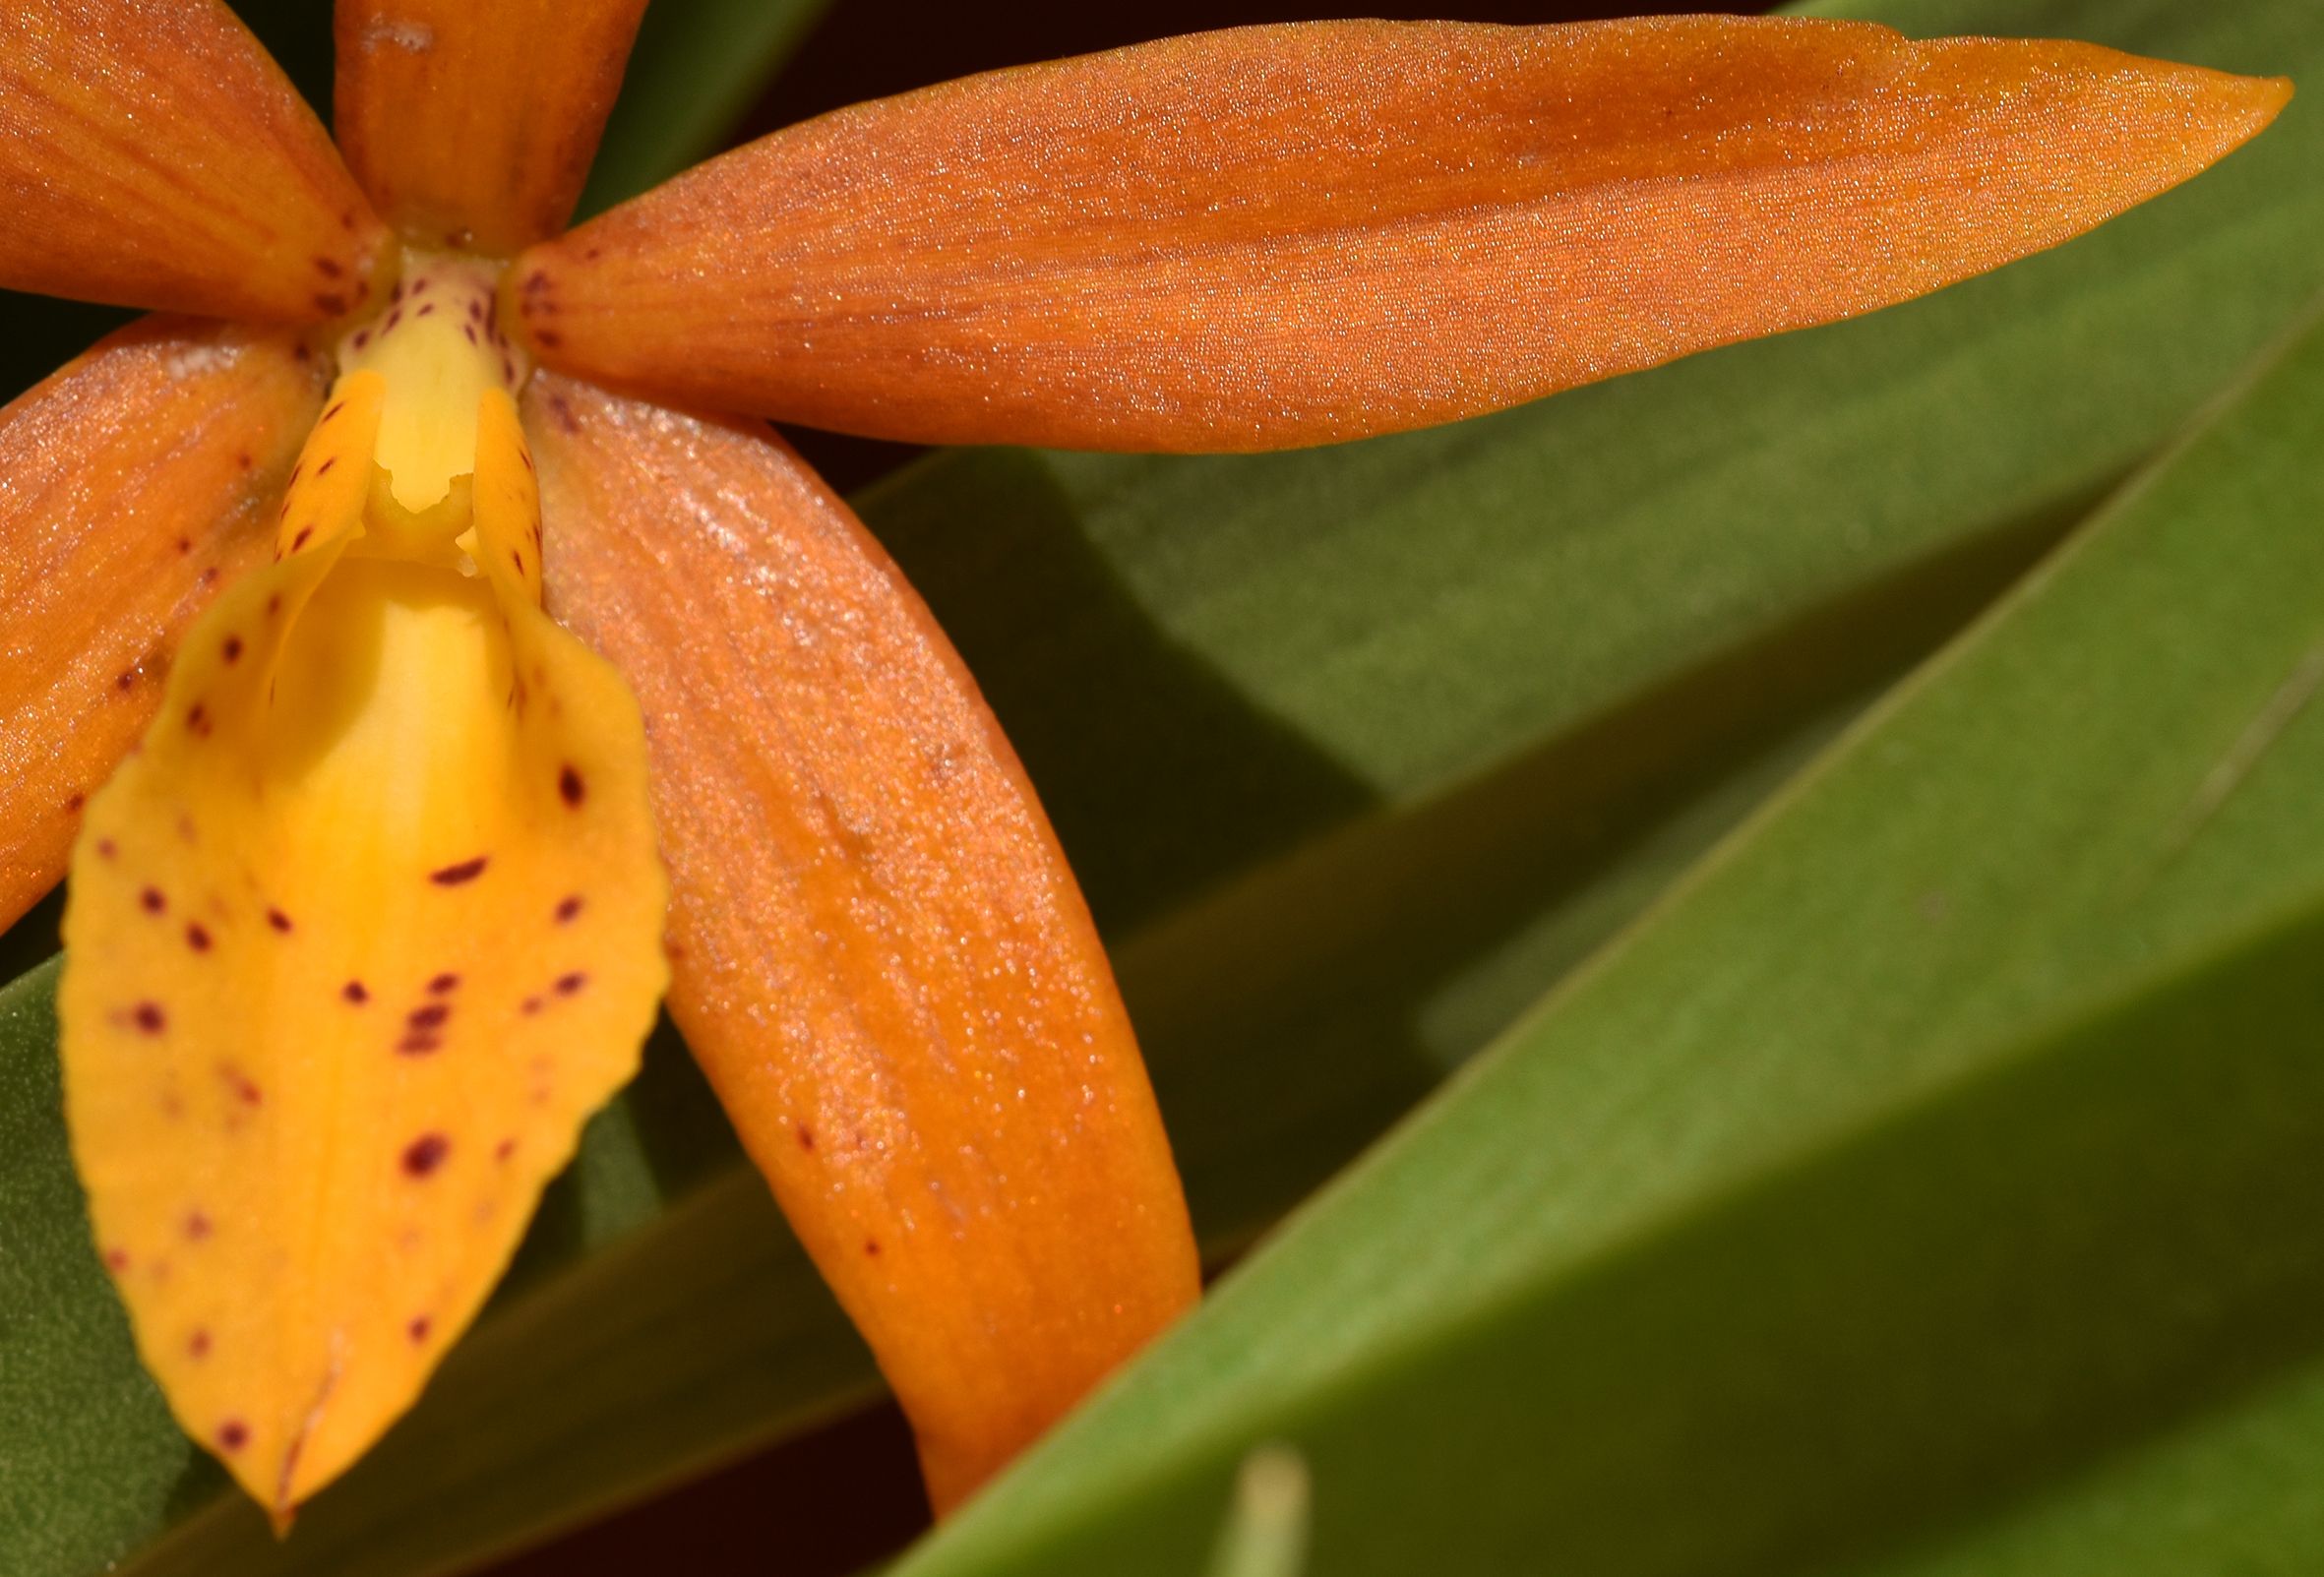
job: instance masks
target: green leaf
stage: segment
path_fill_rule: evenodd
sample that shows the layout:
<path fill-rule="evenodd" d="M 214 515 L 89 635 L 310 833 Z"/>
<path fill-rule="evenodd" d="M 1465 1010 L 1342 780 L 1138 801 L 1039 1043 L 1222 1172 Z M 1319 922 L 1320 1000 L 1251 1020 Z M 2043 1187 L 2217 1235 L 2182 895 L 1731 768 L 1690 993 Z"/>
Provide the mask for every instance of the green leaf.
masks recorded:
<path fill-rule="evenodd" d="M 624 81 L 578 213 L 582 218 L 643 192 L 716 151 L 780 66 L 825 11 L 830 0 L 654 0 L 646 9 Z"/>
<path fill-rule="evenodd" d="M 1918 674 L 1633 932 L 1307 1211 L 1117 1385 L 897 1568 L 897 1577 L 1195 1571 L 1236 1463 L 1257 1441 L 1289 1441 L 1315 1477 L 1315 1568 L 1343 1577 L 1409 1572 L 1655 1574 L 1985 1566 L 1993 1513 L 2014 1525 L 2028 1500 L 2085 1505 L 2125 1444 L 2179 1451 L 2185 1435 L 2248 1432 L 2253 1407 L 2299 1413 L 2300 1493 L 2270 1517 L 2279 1570 L 2324 1568 L 2313 1486 L 2324 1473 L 2315 1378 L 2324 1351 L 2324 847 L 2314 831 L 2324 785 L 2324 330 L 2313 329 L 2185 450 L 2143 478 L 1971 635 Z M 2049 1542 L 2044 1573 L 2116 1573 L 2122 1550 Z M 2180 1490 L 2202 1516 L 2207 1477 Z"/>
<path fill-rule="evenodd" d="M 1240 1243 L 1345 1160 L 1650 899 L 1884 685 L 1966 617 L 2219 387 L 2324 278 L 2324 129 L 2302 99 L 2269 137 L 2211 176 L 2076 245 L 1893 314 L 1724 353 L 1459 428 L 1312 454 L 1199 461 L 985 452 L 938 458 L 865 500 L 866 509 L 959 641 L 1034 773 L 1115 947 L 1208 1243 Z M 444 1570 L 790 1430 L 863 1395 L 869 1365 L 790 1243 L 676 1048 L 659 1045 L 644 1082 L 597 1122 L 512 1282 L 414 1414 L 280 1546 L 177 1440 L 137 1371 L 102 1281 L 81 1280 L 0 1327 L 0 1368 L 35 1376 L 0 1420 L 0 1462 L 49 1462 L 46 1419 L 77 1403 L 15 1363 L 19 1345 L 84 1343 L 92 1371 L 150 1403 L 101 1462 L 25 1480 L 87 1504 L 31 1503 L 25 1525 L 75 1531 L 24 1555 L 0 1537 L 0 1569 L 42 1577 L 88 1571 L 392 1574 Z M 2324 20 L 2306 8 L 2013 6 L 1883 7 L 1915 28 L 2072 32 L 2246 70 L 2324 66 Z M 0 1214 L 0 1263 L 79 1239 L 77 1200 L 59 1142 L 24 1148 L 40 1212 Z M 53 1105 L 13 1117 L 55 1127 Z"/>

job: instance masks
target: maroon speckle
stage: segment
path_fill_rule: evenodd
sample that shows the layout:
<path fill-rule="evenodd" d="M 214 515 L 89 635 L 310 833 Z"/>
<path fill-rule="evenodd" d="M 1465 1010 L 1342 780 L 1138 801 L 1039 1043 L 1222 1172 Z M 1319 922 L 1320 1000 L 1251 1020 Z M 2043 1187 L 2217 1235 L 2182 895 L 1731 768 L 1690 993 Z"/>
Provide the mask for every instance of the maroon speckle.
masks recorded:
<path fill-rule="evenodd" d="M 205 738 L 209 736 L 212 726 L 204 703 L 196 702 L 189 710 L 186 716 L 186 727 L 197 737 Z"/>
<path fill-rule="evenodd" d="M 537 997 L 528 997 L 523 999 L 520 1005 L 520 1012 L 528 1016 L 538 1013 L 543 1005 L 541 1000 Z"/>
<path fill-rule="evenodd" d="M 117 689 L 125 693 L 134 687 L 136 680 L 135 670 L 125 670 L 117 675 L 115 683 Z"/>
<path fill-rule="evenodd" d="M 188 1340 L 187 1349 L 189 1356 L 195 1359 L 200 1359 L 206 1356 L 211 1349 L 212 1339 L 208 1330 L 199 1328 L 192 1332 Z"/>
<path fill-rule="evenodd" d="M 463 334 L 467 342 L 474 346 L 477 342 L 477 336 L 474 327 L 470 326 L 463 326 Z"/>
<path fill-rule="evenodd" d="M 576 768 L 567 763 L 561 770 L 558 783 L 560 795 L 568 806 L 578 808 L 585 799 L 585 784 Z"/>
<path fill-rule="evenodd" d="M 412 1318 L 407 1325 L 407 1333 L 410 1340 L 416 1344 L 424 1343 L 428 1338 L 432 1329 L 432 1322 L 428 1316 L 420 1315 Z"/>
<path fill-rule="evenodd" d="M 432 314 L 435 310 L 435 303 L 429 303 L 420 306 L 415 313 L 415 318 L 424 318 Z"/>
<path fill-rule="evenodd" d="M 200 1242 L 209 1238 L 213 1231 L 213 1224 L 203 1211 L 196 1210 L 188 1214 L 183 1224 L 184 1235 L 190 1242 Z"/>
<path fill-rule="evenodd" d="M 549 401 L 550 410 L 561 429 L 569 434 L 578 433 L 580 429 L 578 420 L 574 413 L 568 400 L 562 395 L 552 395 Z"/>
<path fill-rule="evenodd" d="M 423 1030 L 414 1030 L 404 1035 L 397 1044 L 395 1049 L 399 1056 L 423 1056 L 432 1054 L 442 1049 L 442 1040 L 434 1034 Z"/>
<path fill-rule="evenodd" d="M 316 473 L 318 478 L 326 474 L 335 466 L 336 455 L 332 455 L 326 457 L 318 467 Z"/>
<path fill-rule="evenodd" d="M 237 453 L 236 456 L 238 468 L 244 471 L 250 471 L 254 466 L 254 457 L 247 452 Z"/>
<path fill-rule="evenodd" d="M 560 923 L 569 923 L 578 916 L 583 906 L 583 898 L 579 894 L 573 894 L 562 900 L 555 911 L 555 918 Z"/>
<path fill-rule="evenodd" d="M 293 924 L 290 918 L 278 908 L 270 907 L 267 912 L 267 923 L 277 933 L 288 934 L 293 930 Z"/>
<path fill-rule="evenodd" d="M 104 1251 L 103 1260 L 107 1268 L 116 1273 L 126 1270 L 130 1263 L 130 1257 L 126 1250 L 119 1247 L 111 1247 Z"/>
<path fill-rule="evenodd" d="M 369 1001 L 369 992 L 360 980 L 351 979 L 342 986 L 340 994 L 343 1000 L 349 1003 L 359 1005 Z"/>
<path fill-rule="evenodd" d="M 402 316 L 399 306 L 391 313 L 381 331 L 383 335 L 398 326 Z"/>
<path fill-rule="evenodd" d="M 213 940 L 207 929 L 198 923 L 188 923 L 185 934 L 186 941 L 191 949 L 198 952 L 207 952 L 212 947 Z"/>
<path fill-rule="evenodd" d="M 881 1252 L 881 1244 L 875 1240 L 865 1240 L 864 1250 L 867 1256 L 877 1257 Z"/>
<path fill-rule="evenodd" d="M 266 608 L 266 613 L 270 618 L 279 614 L 280 598 L 278 593 L 270 595 Z"/>
<path fill-rule="evenodd" d="M 583 255 L 584 261 L 597 261 L 602 255 L 602 247 L 592 245 L 584 249 Z"/>
<path fill-rule="evenodd" d="M 246 1425 L 238 1420 L 229 1420 L 218 1428 L 216 1439 L 219 1446 L 228 1451 L 238 1451 L 248 1443 L 249 1432 Z"/>
<path fill-rule="evenodd" d="M 165 1016 L 161 1007 L 155 1002 L 149 1001 L 138 1003 L 131 1011 L 131 1020 L 141 1032 L 151 1035 L 158 1034 L 165 1028 Z"/>
<path fill-rule="evenodd" d="M 415 1178 L 426 1177 L 439 1168 L 449 1153 L 449 1140 L 441 1133 L 431 1132 L 414 1139 L 402 1152 L 400 1160 L 401 1168 L 406 1175 Z"/>
<path fill-rule="evenodd" d="M 521 575 L 523 571 L 523 561 L 520 551 L 512 549 L 510 555 L 513 565 L 518 573 Z"/>
<path fill-rule="evenodd" d="M 586 983 L 586 975 L 578 971 L 560 976 L 554 984 L 555 991 L 562 996 L 571 996 L 577 994 Z"/>
<path fill-rule="evenodd" d="M 368 328 L 357 333 L 353 339 L 352 344 L 355 350 L 360 351 L 367 347 L 371 336 L 371 332 Z"/>
<path fill-rule="evenodd" d="M 326 315 L 335 317 L 344 312 L 346 305 L 345 297 L 339 292 L 318 292 L 313 295 L 312 300 L 317 309 Z"/>
<path fill-rule="evenodd" d="M 495 1161 L 506 1162 L 513 1156 L 518 1143 L 514 1137 L 505 1137 L 495 1146 L 494 1155 Z"/>
<path fill-rule="evenodd" d="M 552 349 L 560 347 L 562 343 L 562 335 L 554 331 L 536 328 L 533 332 L 533 340 L 543 348 Z"/>
<path fill-rule="evenodd" d="M 226 663 L 231 664 L 237 661 L 243 650 L 243 644 L 238 635 L 229 635 L 221 645 L 221 656 Z"/>
<path fill-rule="evenodd" d="M 219 570 L 214 566 L 205 567 L 199 578 L 199 582 L 204 585 L 214 584 L 219 576 Z"/>
<path fill-rule="evenodd" d="M 328 423 L 337 416 L 344 409 L 344 399 L 332 403 L 324 412 L 319 421 L 319 425 Z"/>
<path fill-rule="evenodd" d="M 526 277 L 521 287 L 524 294 L 530 295 L 535 294 L 547 288 L 549 282 L 545 272 L 536 270 Z"/>
<path fill-rule="evenodd" d="M 313 535 L 314 526 L 310 525 L 300 529 L 294 537 L 291 546 L 291 550 L 294 554 L 301 549 Z"/>
<path fill-rule="evenodd" d="M 343 275 L 343 266 L 337 261 L 329 257 L 317 256 L 312 260 L 315 268 L 328 278 L 336 279 Z"/>
<path fill-rule="evenodd" d="M 186 555 L 191 553 L 193 545 L 189 537 L 181 536 L 176 539 L 176 548 L 180 555 Z"/>
<path fill-rule="evenodd" d="M 481 875 L 488 863 L 488 856 L 480 856 L 431 872 L 429 879 L 437 885 L 459 885 L 469 881 Z"/>
<path fill-rule="evenodd" d="M 226 1084 L 233 1095 L 242 1105 L 255 1106 L 262 1104 L 263 1093 L 259 1085 L 233 1063 L 221 1061 L 217 1069 L 219 1076 Z"/>
<path fill-rule="evenodd" d="M 407 1025 L 414 1031 L 430 1030 L 439 1027 L 447 1021 L 451 1013 L 450 1003 L 432 1002 L 413 1009 L 407 1015 Z"/>
<path fill-rule="evenodd" d="M 803 1150 L 812 1151 L 815 1147 L 815 1137 L 811 1128 L 804 1122 L 796 1123 L 795 1130 L 798 1143 Z"/>
<path fill-rule="evenodd" d="M 433 995 L 444 995 L 454 990 L 459 986 L 460 977 L 457 973 L 445 972 L 437 975 L 429 981 L 426 990 Z"/>
<path fill-rule="evenodd" d="M 432 281 L 428 276 L 422 275 L 411 284 L 411 295 L 415 298 L 424 293 Z"/>
<path fill-rule="evenodd" d="M 117 845 L 109 838 L 100 838 L 95 845 L 95 850 L 99 857 L 109 862 L 117 857 Z"/>
<path fill-rule="evenodd" d="M 405 282 L 399 280 L 392 289 L 390 300 L 392 304 L 400 303 L 404 297 L 406 286 Z"/>
<path fill-rule="evenodd" d="M 150 914 L 160 914 L 166 907 L 166 897 L 156 888 L 149 886 L 142 891 L 140 898 L 141 907 Z"/>
<path fill-rule="evenodd" d="M 65 809 L 69 815 L 78 815 L 84 808 L 86 801 L 85 796 L 78 791 L 66 797 Z"/>

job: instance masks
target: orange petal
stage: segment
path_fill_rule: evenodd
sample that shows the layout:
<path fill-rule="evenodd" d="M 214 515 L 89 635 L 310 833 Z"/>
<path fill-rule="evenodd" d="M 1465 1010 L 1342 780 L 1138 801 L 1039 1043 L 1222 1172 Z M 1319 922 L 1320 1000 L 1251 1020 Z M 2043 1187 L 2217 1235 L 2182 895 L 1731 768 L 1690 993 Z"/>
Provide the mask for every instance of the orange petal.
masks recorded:
<path fill-rule="evenodd" d="M 1196 1262 L 1181 1190 L 1132 1036 L 1085 907 L 1020 766 L 933 618 L 848 510 L 772 435 L 624 401 L 572 382 L 537 378 L 524 407 L 544 484 L 550 608 L 623 669 L 644 705 L 662 844 L 673 881 L 671 1009 L 797 1231 L 871 1345 L 919 1435 L 923 1463 L 938 1506 L 950 1506 L 1198 1296 Z"/>
<path fill-rule="evenodd" d="M 382 212 L 415 241 L 503 256 L 562 228 L 572 213 L 618 88 L 645 0 L 339 0 L 336 16 L 336 128 L 349 165 Z"/>
<path fill-rule="evenodd" d="M 13 0 L 0 11 L 0 286 L 59 296 L 267 322 L 302 322 L 336 318 L 361 304 L 393 258 L 387 239 L 313 115 L 249 32 L 219 0 Z"/>
<path fill-rule="evenodd" d="M 112 771 L 151 718 L 181 634 L 221 583 L 267 558 L 275 501 L 321 401 L 322 376 L 287 338 L 213 324 L 152 319 L 119 332 L 0 411 L 0 609 L 7 609 L 0 644 L 0 928 L 11 923 L 62 875 L 84 801 Z"/>
<path fill-rule="evenodd" d="M 1848 316 L 1910 297 L 2058 242 L 2195 173 L 2261 129 L 2288 98 L 2288 86 L 2143 61 L 2088 45 L 1965 39 L 1919 43 L 1869 24 L 1702 17 L 1527 29 L 1354 22 L 1222 31 L 973 79 L 847 109 L 751 144 L 523 256 L 507 286 L 542 363 L 644 394 L 900 440 L 1171 450 L 1261 449 L 1339 440 L 1455 419 L 1730 341 Z"/>
<path fill-rule="evenodd" d="M 195 626 L 144 746 L 92 800 L 73 870 L 59 1003 L 68 1122 L 97 1240 L 131 1314 L 140 1353 L 181 1422 L 278 1520 L 350 1464 L 405 1407 L 499 1278 L 546 1181 L 569 1159 L 583 1118 L 632 1073 L 666 975 L 660 944 L 665 892 L 648 813 L 639 711 L 611 668 L 543 616 L 515 573 L 475 576 L 397 557 L 362 528 L 388 506 L 372 460 L 388 381 L 361 370 L 341 381 L 306 448 L 282 514 L 285 556 L 236 582 Z M 512 404 L 496 388 L 479 430 L 472 492 L 478 541 L 532 544 L 536 494 Z"/>

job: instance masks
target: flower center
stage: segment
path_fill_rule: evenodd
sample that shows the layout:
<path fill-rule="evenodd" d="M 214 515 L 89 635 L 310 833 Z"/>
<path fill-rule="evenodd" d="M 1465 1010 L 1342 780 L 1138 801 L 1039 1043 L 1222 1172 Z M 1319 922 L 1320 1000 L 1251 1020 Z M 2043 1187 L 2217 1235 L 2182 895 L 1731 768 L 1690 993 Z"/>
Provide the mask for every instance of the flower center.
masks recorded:
<path fill-rule="evenodd" d="M 469 479 L 475 474 L 479 403 L 496 388 L 514 397 L 529 375 L 530 365 L 498 327 L 495 302 L 500 265 L 458 254 L 407 251 L 399 282 L 379 314 L 346 334 L 336 348 L 342 379 L 364 371 L 377 373 L 386 385 L 374 456 L 381 477 L 366 510 L 367 552 L 396 557 L 439 560 L 470 524 Z"/>

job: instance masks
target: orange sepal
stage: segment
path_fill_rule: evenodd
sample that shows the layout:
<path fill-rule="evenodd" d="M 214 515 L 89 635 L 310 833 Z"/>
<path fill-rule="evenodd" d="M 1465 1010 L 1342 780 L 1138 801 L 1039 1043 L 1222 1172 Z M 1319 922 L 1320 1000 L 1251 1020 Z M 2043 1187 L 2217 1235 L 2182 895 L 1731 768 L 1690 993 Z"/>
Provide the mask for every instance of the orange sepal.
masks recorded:
<path fill-rule="evenodd" d="M 72 298 L 254 321 L 292 323 L 336 319 L 363 304 L 394 258 L 385 234 L 312 113 L 246 29 L 219 0 L 13 0 L 0 11 L 0 286 Z"/>
<path fill-rule="evenodd" d="M 1341 440 L 1467 416 L 1734 340 L 1845 317 L 1919 294 L 2063 240 L 2201 170 L 2263 127 L 2288 98 L 2289 86 L 2136 59 L 2086 44 L 1959 39 L 1921 43 L 1866 24 L 1698 16 L 1534 29 L 1361 22 L 1234 30 L 979 77 L 836 112 L 734 152 L 520 258 L 506 288 L 543 364 L 647 395 L 893 439 L 1159 450 L 1251 450 Z"/>
<path fill-rule="evenodd" d="M 86 798 L 103 782 L 149 722 L 182 633 L 219 587 L 268 556 L 274 503 L 320 404 L 323 377 L 288 338 L 212 324 L 151 319 L 115 334 L 0 411 L 0 608 L 8 610 L 0 653 L 0 928 L 11 923 L 62 876 Z"/>
<path fill-rule="evenodd" d="M 1086 909 L 1019 764 L 933 618 L 848 510 L 768 431 L 679 415 L 544 376 L 525 402 L 545 497 L 550 609 L 614 660 L 639 694 L 647 721 L 656 813 L 672 881 L 670 1009 L 806 1245 L 868 1340 L 916 1430 L 938 1507 L 951 1506 L 1198 1296 L 1197 1265 L 1182 1193 L 1132 1035 Z"/>
<path fill-rule="evenodd" d="M 336 130 L 349 165 L 382 213 L 416 241 L 502 256 L 564 227 L 578 198 L 619 85 L 645 0 L 339 0 L 336 12 Z"/>

